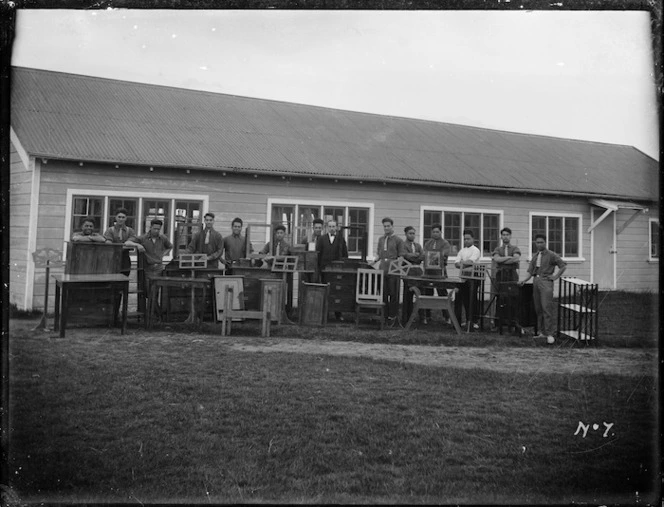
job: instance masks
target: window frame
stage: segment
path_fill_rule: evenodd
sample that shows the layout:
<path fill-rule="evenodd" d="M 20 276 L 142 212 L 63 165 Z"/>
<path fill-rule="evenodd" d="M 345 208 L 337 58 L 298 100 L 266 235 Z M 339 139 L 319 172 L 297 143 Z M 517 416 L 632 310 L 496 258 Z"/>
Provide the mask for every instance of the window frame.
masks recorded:
<path fill-rule="evenodd" d="M 658 218 L 649 218 L 648 223 L 648 261 L 658 263 L 660 259 L 661 253 L 662 252 L 658 252 L 658 256 L 653 256 L 652 253 L 653 240 L 652 235 L 652 230 L 653 224 L 656 224 L 659 234 L 661 234 L 661 231 L 659 227 L 659 223 L 660 223 Z M 659 239 L 658 251 L 661 246 L 661 236 Z"/>
<path fill-rule="evenodd" d="M 498 244 L 500 244 L 500 231 L 503 227 L 504 219 L 504 210 L 485 208 L 461 207 L 454 207 L 430 205 L 420 205 L 419 234 L 419 243 L 424 245 L 424 241 L 429 238 L 424 238 L 424 215 L 425 211 L 443 212 L 443 223 L 441 224 L 444 228 L 444 212 L 458 213 L 487 214 L 498 215 Z M 481 254 L 480 261 L 490 261 L 493 255 L 484 256 L 482 247 L 484 239 L 483 237 L 484 231 L 484 221 L 482 216 L 482 222 L 480 225 L 480 238 L 477 238 L 480 244 L 480 250 Z M 462 221 L 461 230 L 465 228 Z M 444 233 L 442 238 L 446 239 Z M 449 257 L 452 258 L 452 253 Z"/>
<path fill-rule="evenodd" d="M 201 194 L 161 192 L 128 191 L 122 190 L 108 190 L 69 188 L 67 192 L 65 211 L 64 243 L 70 241 L 72 233 L 72 217 L 74 196 L 87 197 L 95 197 L 103 199 L 102 210 L 102 216 L 104 221 L 110 211 L 109 206 L 110 200 L 119 198 L 134 199 L 138 200 L 137 214 L 135 232 L 139 236 L 145 233 L 142 222 L 144 215 L 144 200 L 170 200 L 169 219 L 171 225 L 168 237 L 170 241 L 174 243 L 175 229 L 175 201 L 198 201 L 202 202 L 201 217 L 209 211 L 209 194 Z M 106 222 L 99 223 L 101 235 L 106 229 Z M 169 262 L 172 258 L 172 252 L 163 258 Z M 66 256 L 66 248 L 63 248 L 64 256 Z"/>
<path fill-rule="evenodd" d="M 577 233 L 578 249 L 578 255 L 570 257 L 564 255 L 565 243 L 564 232 L 562 239 L 562 248 L 563 252 L 555 252 L 558 254 L 566 261 L 571 262 L 582 262 L 586 260 L 583 255 L 583 213 L 571 213 L 547 211 L 538 210 L 529 212 L 528 233 L 528 249 L 527 258 L 529 262 L 533 257 L 533 253 L 531 247 L 533 232 L 532 222 L 534 216 L 543 216 L 547 218 L 547 228 L 548 226 L 548 217 L 558 217 L 563 218 L 563 225 L 565 217 L 566 218 L 578 219 L 578 229 Z M 548 250 L 548 231 L 547 234 L 547 243 L 546 247 Z"/>
<path fill-rule="evenodd" d="M 324 216 L 324 208 L 344 208 L 344 218 L 346 223 L 338 225 L 348 225 L 349 215 L 349 209 L 364 208 L 368 210 L 368 232 L 367 259 L 372 255 L 373 247 L 374 207 L 374 203 L 355 201 L 321 200 L 322 199 L 293 199 L 289 197 L 278 197 L 274 198 L 268 198 L 267 203 L 266 215 L 267 219 L 266 223 L 271 223 L 273 206 L 294 206 L 294 215 L 293 231 L 297 231 L 298 227 L 299 213 L 299 206 L 304 205 L 320 207 L 319 216 Z M 349 258 L 361 258 L 361 252 L 353 253 L 349 253 Z M 265 238 L 266 243 L 270 241 L 269 231 L 265 231 Z M 348 231 L 344 231 L 344 237 L 348 243 Z"/>

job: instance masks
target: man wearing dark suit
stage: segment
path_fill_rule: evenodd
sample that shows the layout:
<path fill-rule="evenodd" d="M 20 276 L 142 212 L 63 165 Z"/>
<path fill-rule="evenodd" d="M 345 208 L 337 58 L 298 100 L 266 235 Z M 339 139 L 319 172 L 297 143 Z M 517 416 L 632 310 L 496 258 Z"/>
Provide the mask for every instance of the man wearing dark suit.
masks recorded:
<path fill-rule="evenodd" d="M 329 220 L 327 226 L 327 233 L 320 236 L 317 241 L 316 246 L 316 250 L 319 256 L 319 272 L 321 272 L 334 261 L 344 259 L 348 257 L 347 245 L 343 235 L 337 232 L 337 223 L 333 220 Z M 340 312 L 335 312 L 335 317 L 340 321 L 344 320 Z"/>

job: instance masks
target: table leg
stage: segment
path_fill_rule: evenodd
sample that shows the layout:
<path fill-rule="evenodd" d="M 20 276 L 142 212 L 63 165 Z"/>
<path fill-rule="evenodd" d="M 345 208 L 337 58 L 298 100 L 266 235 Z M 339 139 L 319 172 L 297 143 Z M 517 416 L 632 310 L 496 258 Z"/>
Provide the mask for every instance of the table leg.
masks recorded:
<path fill-rule="evenodd" d="M 128 289 L 129 281 L 123 283 L 123 296 L 122 321 L 121 334 L 125 335 L 126 329 L 127 320 L 128 302 Z"/>
<path fill-rule="evenodd" d="M 406 323 L 409 319 L 412 312 L 413 300 L 413 294 L 410 290 L 409 283 L 405 280 L 403 281 L 402 302 L 402 322 Z"/>
<path fill-rule="evenodd" d="M 474 309 L 475 281 L 471 279 L 470 282 L 469 292 L 470 290 L 469 299 L 470 297 L 469 306 L 469 315 L 467 315 L 467 332 L 470 332 L 473 328 Z"/>
<path fill-rule="evenodd" d="M 60 332 L 59 334 L 60 338 L 64 338 L 69 304 L 69 289 L 66 284 L 63 284 L 62 291 L 62 305 L 60 317 Z"/>
<path fill-rule="evenodd" d="M 61 289 L 60 285 L 56 281 L 55 300 L 55 306 L 54 327 L 54 331 L 59 331 L 60 327 L 61 301 Z"/>
<path fill-rule="evenodd" d="M 202 305 L 200 321 L 202 325 L 204 320 L 204 316 L 207 309 L 206 301 L 207 295 L 207 286 L 205 285 L 202 286 L 203 291 Z"/>
<path fill-rule="evenodd" d="M 185 319 L 184 323 L 195 323 L 196 321 L 195 298 L 195 287 L 196 286 L 192 285 L 190 295 L 190 313 L 186 320 Z"/>
<path fill-rule="evenodd" d="M 155 310 L 154 302 L 158 290 L 157 283 L 153 281 L 150 287 L 149 295 L 146 307 L 146 328 L 151 329 L 153 325 L 153 321 L 154 317 L 153 314 Z"/>
<path fill-rule="evenodd" d="M 111 283 L 110 287 L 113 299 L 112 302 L 112 317 L 113 327 L 118 327 L 118 322 L 119 302 L 117 302 L 118 294 L 118 287 Z"/>

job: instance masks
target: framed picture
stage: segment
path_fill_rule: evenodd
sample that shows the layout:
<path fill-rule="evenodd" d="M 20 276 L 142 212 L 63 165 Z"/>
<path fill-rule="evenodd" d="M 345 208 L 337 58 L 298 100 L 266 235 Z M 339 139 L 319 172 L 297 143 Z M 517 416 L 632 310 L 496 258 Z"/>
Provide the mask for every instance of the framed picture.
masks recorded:
<path fill-rule="evenodd" d="M 441 253 L 438 251 L 425 251 L 425 269 L 437 269 L 442 270 L 443 267 Z"/>

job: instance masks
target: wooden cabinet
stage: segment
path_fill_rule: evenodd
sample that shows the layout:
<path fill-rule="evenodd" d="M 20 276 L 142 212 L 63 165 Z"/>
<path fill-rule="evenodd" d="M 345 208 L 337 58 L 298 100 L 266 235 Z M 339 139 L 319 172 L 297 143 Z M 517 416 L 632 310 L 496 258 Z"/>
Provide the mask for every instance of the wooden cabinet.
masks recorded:
<path fill-rule="evenodd" d="M 327 270 L 321 272 L 322 284 L 330 284 L 328 302 L 328 310 L 336 312 L 355 312 L 355 297 L 357 274 L 357 270 Z"/>
<path fill-rule="evenodd" d="M 67 242 L 67 262 L 65 268 L 65 274 L 114 274 L 120 272 L 123 249 L 123 245 L 114 243 L 72 242 Z"/>
<path fill-rule="evenodd" d="M 298 307 L 298 316 L 300 325 L 315 326 L 325 326 L 327 321 L 329 294 L 329 285 L 325 284 L 313 284 L 302 282 L 300 285 L 300 295 Z"/>
<path fill-rule="evenodd" d="M 496 286 L 497 293 L 496 310 L 496 319 L 500 334 L 502 334 L 504 325 L 508 327 L 514 326 L 520 330 L 526 327 L 534 327 L 537 334 L 537 317 L 534 309 L 533 294 L 533 284 L 527 284 L 520 287 L 517 282 L 509 281 L 511 282 L 498 282 Z"/>
<path fill-rule="evenodd" d="M 558 338 L 569 338 L 587 344 L 596 343 L 598 332 L 598 285 L 576 278 L 560 278 L 559 283 L 558 320 Z"/>

